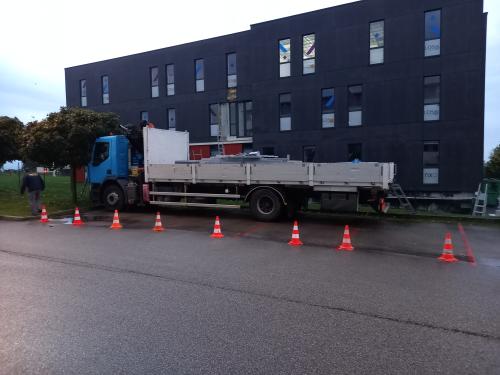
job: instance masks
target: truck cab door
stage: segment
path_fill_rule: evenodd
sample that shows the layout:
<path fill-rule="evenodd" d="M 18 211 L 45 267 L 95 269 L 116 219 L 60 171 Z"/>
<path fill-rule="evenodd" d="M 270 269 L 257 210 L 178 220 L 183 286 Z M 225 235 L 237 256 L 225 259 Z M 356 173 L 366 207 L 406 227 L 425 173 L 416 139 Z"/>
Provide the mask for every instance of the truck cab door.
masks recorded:
<path fill-rule="evenodd" d="M 100 140 L 95 143 L 93 151 L 92 158 L 91 162 L 89 166 L 89 177 L 90 183 L 100 184 L 108 177 L 112 176 L 113 172 L 112 163 L 112 158 L 110 157 L 111 151 L 111 142 L 104 140 Z"/>

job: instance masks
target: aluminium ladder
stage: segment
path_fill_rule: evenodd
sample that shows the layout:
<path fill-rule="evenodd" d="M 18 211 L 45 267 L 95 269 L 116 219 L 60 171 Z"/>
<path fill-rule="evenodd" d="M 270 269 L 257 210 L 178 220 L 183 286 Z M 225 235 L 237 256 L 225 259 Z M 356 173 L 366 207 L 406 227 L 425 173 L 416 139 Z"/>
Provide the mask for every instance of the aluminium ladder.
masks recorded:
<path fill-rule="evenodd" d="M 390 186 L 390 190 L 393 195 L 398 199 L 400 206 L 400 207 L 404 208 L 408 211 L 413 214 L 416 214 L 416 211 L 413 206 L 404 192 L 402 188 L 399 184 L 391 184 Z"/>
<path fill-rule="evenodd" d="M 479 184 L 478 190 L 476 194 L 474 206 L 472 214 L 472 216 L 486 216 L 487 208 L 487 200 L 488 184 L 484 184 L 484 192 L 482 192 L 482 189 L 483 183 Z"/>

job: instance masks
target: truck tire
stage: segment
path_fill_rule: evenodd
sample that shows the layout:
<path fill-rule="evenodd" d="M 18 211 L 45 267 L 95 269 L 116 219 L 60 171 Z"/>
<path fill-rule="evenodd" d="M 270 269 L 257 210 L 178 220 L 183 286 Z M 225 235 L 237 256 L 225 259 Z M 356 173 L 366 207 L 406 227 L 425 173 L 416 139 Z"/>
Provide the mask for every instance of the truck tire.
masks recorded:
<path fill-rule="evenodd" d="M 280 196 L 274 191 L 270 189 L 261 189 L 253 193 L 250 199 L 250 206 L 252 214 L 256 219 L 263 221 L 273 221 L 277 220 L 280 216 L 282 212 L 284 206 Z"/>
<path fill-rule="evenodd" d="M 108 185 L 104 190 L 102 198 L 103 203 L 106 209 L 110 211 L 118 210 L 122 210 L 124 206 L 125 197 L 122 189 L 118 185 L 112 184 L 114 185 Z"/>

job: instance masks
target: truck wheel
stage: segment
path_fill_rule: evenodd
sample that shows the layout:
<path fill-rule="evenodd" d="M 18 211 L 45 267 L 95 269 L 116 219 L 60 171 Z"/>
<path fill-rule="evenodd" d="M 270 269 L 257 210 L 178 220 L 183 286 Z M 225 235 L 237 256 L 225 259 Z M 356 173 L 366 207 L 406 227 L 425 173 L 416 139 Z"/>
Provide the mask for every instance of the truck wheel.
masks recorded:
<path fill-rule="evenodd" d="M 277 193 L 272 190 L 268 189 L 261 189 L 252 194 L 250 201 L 250 206 L 253 216 L 257 219 L 263 221 L 273 221 L 279 218 L 281 213 L 283 209 L 283 203 L 281 199 Z"/>
<path fill-rule="evenodd" d="M 119 186 L 115 185 L 110 185 L 105 188 L 103 195 L 103 202 L 106 209 L 111 211 L 116 210 L 122 210 L 124 206 L 124 195 L 122 190 Z"/>

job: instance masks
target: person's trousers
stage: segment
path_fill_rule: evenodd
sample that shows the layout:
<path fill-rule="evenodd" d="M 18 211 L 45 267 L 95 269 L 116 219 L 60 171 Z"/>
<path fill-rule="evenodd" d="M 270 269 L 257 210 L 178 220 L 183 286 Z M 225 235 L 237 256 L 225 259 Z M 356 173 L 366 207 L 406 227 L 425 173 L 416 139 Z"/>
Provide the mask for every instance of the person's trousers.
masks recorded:
<path fill-rule="evenodd" d="M 37 190 L 29 192 L 29 200 L 31 208 L 32 214 L 37 215 L 38 215 L 40 208 L 40 200 L 41 192 L 40 190 Z"/>

